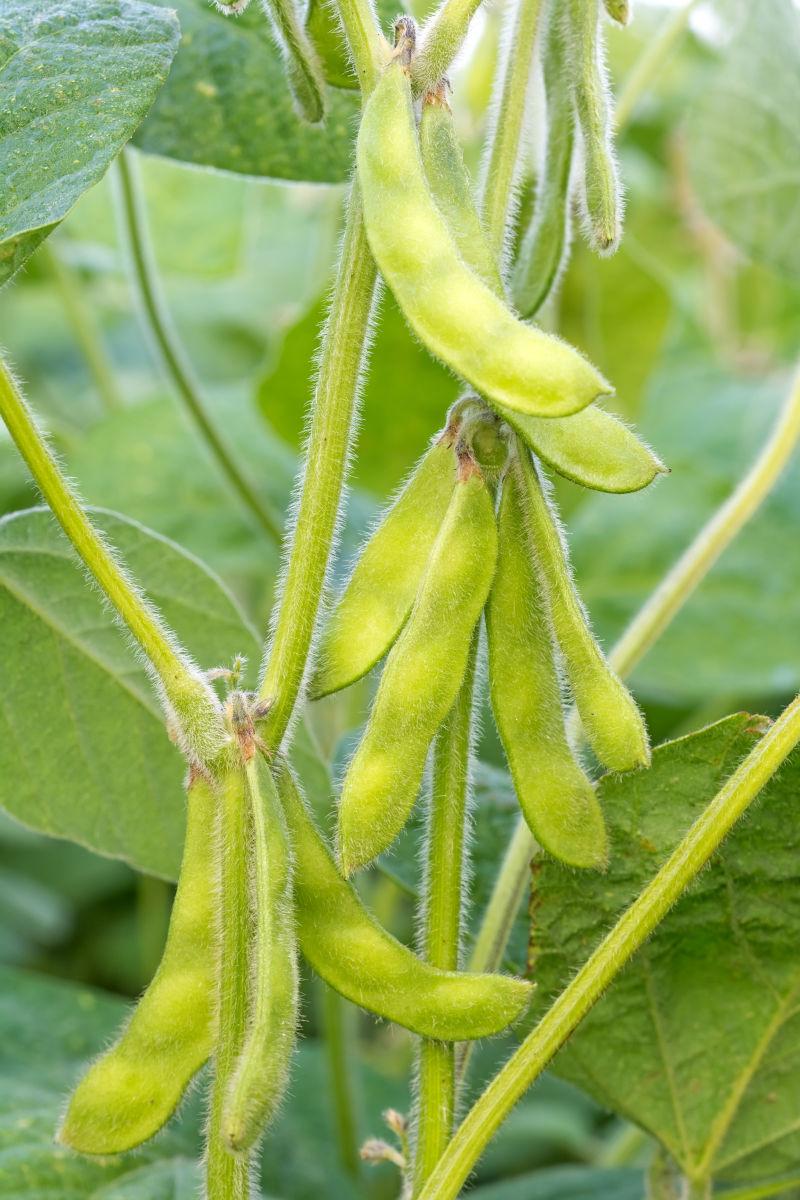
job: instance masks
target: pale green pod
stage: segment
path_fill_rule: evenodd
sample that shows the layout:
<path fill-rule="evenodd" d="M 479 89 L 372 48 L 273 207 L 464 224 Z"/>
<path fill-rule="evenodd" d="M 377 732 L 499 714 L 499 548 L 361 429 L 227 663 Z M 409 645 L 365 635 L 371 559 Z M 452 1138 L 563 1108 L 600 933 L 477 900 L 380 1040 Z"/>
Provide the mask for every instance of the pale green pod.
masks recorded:
<path fill-rule="evenodd" d="M 486 610 L 490 687 L 492 708 L 523 815 L 537 841 L 556 858 L 575 867 L 593 868 L 604 867 L 609 853 L 604 819 L 593 785 L 577 763 L 567 741 L 561 695 L 547 606 L 533 563 L 531 536 L 522 505 L 522 486 L 518 471 L 512 467 L 503 481 L 498 518 L 499 546 L 497 568 Z"/>
<path fill-rule="evenodd" d="M 572 694 L 588 741 L 600 762 L 612 771 L 626 771 L 650 764 L 649 740 L 643 718 L 631 694 L 609 665 L 593 634 L 572 577 L 566 547 L 537 470 L 527 453 L 520 455 L 521 474 L 524 484 L 523 502 L 535 552 L 535 561 L 547 600 L 553 627 L 562 655 Z"/>
<path fill-rule="evenodd" d="M 548 22 L 543 54 L 547 129 L 543 156 L 537 183 L 535 203 L 529 226 L 522 239 L 511 282 L 511 290 L 515 304 L 522 317 L 530 318 L 536 314 L 555 287 L 569 257 L 570 231 L 570 185 L 574 153 L 574 120 L 572 98 L 561 23 L 552 10 Z"/>
<path fill-rule="evenodd" d="M 326 87 L 321 64 L 315 48 L 302 24 L 293 0 L 262 0 L 262 6 L 271 22 L 277 44 L 282 53 L 287 80 L 299 117 L 311 124 L 317 124 L 324 119 L 326 106 Z"/>
<path fill-rule="evenodd" d="M 427 348 L 472 385 L 486 400 L 533 415 L 557 416 L 575 412 L 613 390 L 590 363 L 566 343 L 518 320 L 504 302 L 464 263 L 446 221 L 433 198 L 425 178 L 416 131 L 409 78 L 399 59 L 388 66 L 367 102 L 358 135 L 357 164 L 367 236 L 377 263 L 412 327 Z"/>
<path fill-rule="evenodd" d="M 84 1154 L 103 1155 L 120 1153 L 137 1146 L 154 1136 L 172 1115 L 190 1081 L 212 1049 L 213 957 L 212 937 L 214 924 L 212 835 L 217 797 L 208 782 L 197 774 L 188 788 L 186 837 L 179 883 L 172 911 L 166 945 L 160 965 L 116 1044 L 92 1064 L 72 1095 L 58 1137 L 61 1143 Z"/>
<path fill-rule="evenodd" d="M 503 415 L 535 453 L 561 475 L 587 488 L 610 493 L 629 493 L 645 488 L 660 474 L 668 470 L 650 448 L 618 418 L 598 406 L 592 406 L 579 413 L 565 418 L 547 419 L 528 417 L 509 412 Z"/>
<path fill-rule="evenodd" d="M 609 18 L 616 23 L 622 26 L 629 24 L 632 18 L 632 4 L 631 0 L 603 0 L 605 10 Z"/>
<path fill-rule="evenodd" d="M 259 756 L 250 760 L 244 768 L 248 826 L 248 868 L 252 934 L 248 959 L 248 1014 L 246 1034 L 224 1100 L 221 1125 L 224 1139 L 233 1153 L 247 1152 L 255 1145 L 276 1111 L 286 1087 L 295 1040 L 298 1010 L 298 979 L 290 857 L 285 821 L 272 776 Z"/>
<path fill-rule="evenodd" d="M 445 220 L 463 261 L 501 299 L 504 295 L 503 283 L 474 201 L 469 177 L 455 129 L 452 114 L 445 96 L 445 86 L 443 82 L 423 98 L 419 135 L 420 152 L 426 179 L 432 195 Z"/>
<path fill-rule="evenodd" d="M 423 457 L 402 492 L 393 503 L 363 549 L 348 582 L 329 619 L 321 639 L 317 668 L 310 687 L 310 697 L 314 700 L 347 687 L 368 672 L 392 647 L 409 615 L 432 546 L 437 535 L 455 485 L 456 459 L 450 433 L 443 433 Z"/>
<path fill-rule="evenodd" d="M 301 950 L 313 969 L 334 989 L 355 1004 L 423 1036 L 446 1041 L 472 1040 L 496 1034 L 520 1017 L 530 1002 L 532 987 L 526 981 L 503 975 L 444 971 L 427 964 L 389 934 L 366 909 L 354 887 L 343 878 L 310 815 L 289 768 L 280 760 L 273 768 L 294 852 L 297 931 Z"/>
<path fill-rule="evenodd" d="M 457 696 L 466 668 L 471 636 L 486 601 L 495 565 L 497 542 L 492 496 L 479 469 L 467 458 L 430 556 L 414 607 L 405 628 L 388 657 L 363 737 L 345 774 L 338 811 L 338 849 L 343 870 L 347 875 L 368 863 L 389 846 L 403 828 L 418 796 L 430 744 Z"/>
<path fill-rule="evenodd" d="M 605 65 L 600 14 L 600 0 L 564 0 L 564 26 L 576 118 L 579 129 L 582 155 L 582 179 L 581 198 L 584 210 L 585 231 L 590 245 L 601 254 L 612 254 L 616 249 L 620 240 L 622 202 L 617 168 L 612 145 L 612 124 L 610 106 L 610 94 Z"/>

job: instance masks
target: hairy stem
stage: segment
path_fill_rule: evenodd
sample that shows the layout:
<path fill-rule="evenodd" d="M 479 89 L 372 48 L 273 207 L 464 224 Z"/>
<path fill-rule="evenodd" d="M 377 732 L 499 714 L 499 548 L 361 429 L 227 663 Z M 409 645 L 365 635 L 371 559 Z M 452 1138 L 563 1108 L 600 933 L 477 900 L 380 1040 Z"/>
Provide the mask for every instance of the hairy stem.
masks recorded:
<path fill-rule="evenodd" d="M 350 54 L 363 96 L 367 96 L 376 83 L 381 67 L 387 60 L 390 54 L 390 48 L 383 35 L 371 0 L 336 0 L 335 8 L 349 47 Z"/>
<path fill-rule="evenodd" d="M 646 940 L 710 858 L 728 833 L 800 740 L 800 697 L 796 698 L 734 772 L 642 893 L 638 896 L 529 1035 L 496 1076 L 473 1106 L 420 1194 L 419 1200 L 455 1200 L 482 1152 L 510 1111 L 563 1045 L 630 958 Z"/>
<path fill-rule="evenodd" d="M 676 44 L 687 28 L 692 12 L 701 0 L 688 0 L 685 4 L 666 19 L 656 37 L 652 38 L 628 75 L 615 106 L 615 125 L 618 132 L 628 124 L 638 103 L 672 53 Z"/>
<path fill-rule="evenodd" d="M 213 457 L 246 508 L 271 540 L 280 541 L 282 524 L 257 494 L 214 425 L 184 350 L 176 335 L 161 293 L 148 232 L 145 207 L 136 163 L 131 152 L 124 149 L 116 161 L 116 189 L 118 221 L 125 245 L 140 307 L 148 332 L 172 384 Z"/>
<path fill-rule="evenodd" d="M 422 925 L 422 949 L 427 960 L 435 966 L 448 971 L 458 970 L 462 914 L 465 846 L 472 728 L 472 712 L 478 634 L 473 639 L 467 671 L 454 706 L 438 733 L 434 744 L 432 786 L 426 840 L 427 855 L 425 897 Z M 453 1130 L 456 1096 L 455 1045 L 423 1038 L 420 1043 L 414 1162 L 414 1195 L 420 1191 L 446 1147 Z"/>
<path fill-rule="evenodd" d="M 420 47 L 412 64 L 412 82 L 415 94 L 420 95 L 435 87 L 447 72 L 466 38 L 470 23 L 483 0 L 444 0 L 427 22 L 420 36 Z"/>
<path fill-rule="evenodd" d="M 351 1045 L 350 1013 L 343 998 L 320 979 L 321 1015 L 322 1030 L 327 1054 L 332 1103 L 336 1127 L 339 1158 L 342 1165 L 350 1176 L 355 1177 L 359 1175 L 360 1166 L 357 1123 L 355 1111 L 351 1065 L 354 1060 Z"/>

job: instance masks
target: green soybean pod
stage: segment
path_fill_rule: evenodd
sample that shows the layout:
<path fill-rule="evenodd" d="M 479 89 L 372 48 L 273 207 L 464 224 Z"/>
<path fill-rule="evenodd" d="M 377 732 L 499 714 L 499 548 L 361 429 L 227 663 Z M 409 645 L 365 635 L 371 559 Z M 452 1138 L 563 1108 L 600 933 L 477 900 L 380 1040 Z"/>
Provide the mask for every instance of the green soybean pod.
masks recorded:
<path fill-rule="evenodd" d="M 272 776 L 259 755 L 248 762 L 244 768 L 248 826 L 249 887 L 252 930 L 248 966 L 248 1014 L 246 1034 L 223 1102 L 222 1131 L 227 1144 L 234 1153 L 247 1152 L 254 1146 L 275 1113 L 285 1090 L 296 1033 L 298 1009 L 298 978 L 294 924 L 290 856 L 285 821 Z"/>
<path fill-rule="evenodd" d="M 338 847 L 342 869 L 347 875 L 368 863 L 389 846 L 405 825 L 418 795 L 431 742 L 455 700 L 466 669 L 471 637 L 489 592 L 496 559 L 497 541 L 492 495 L 479 469 L 471 458 L 464 458 L 450 504 L 429 558 L 416 602 L 405 628 L 388 656 L 364 734 L 346 771 L 338 809 Z"/>
<path fill-rule="evenodd" d="M 511 288 L 514 302 L 521 316 L 529 318 L 536 314 L 555 287 L 569 256 L 570 232 L 570 185 L 574 154 L 574 116 L 562 27 L 555 13 L 551 11 L 544 41 L 544 75 L 546 99 L 546 136 L 531 222 L 523 237 L 512 277 Z"/>
<path fill-rule="evenodd" d="M 522 485 L 518 471 L 512 466 L 503 480 L 498 518 L 499 547 L 497 568 L 486 610 L 490 689 L 492 708 L 523 815 L 537 841 L 555 857 L 574 867 L 601 868 L 607 862 L 608 846 L 604 820 L 594 787 L 574 758 L 566 737 L 561 693 L 545 597 L 533 565 L 530 534 L 522 504 Z"/>
<path fill-rule="evenodd" d="M 549 419 L 527 417 L 509 412 L 502 414 L 533 451 L 559 474 L 587 488 L 610 493 L 629 493 L 646 488 L 659 474 L 667 472 L 667 468 L 648 446 L 618 418 L 598 406 L 593 406 L 569 417 Z"/>
<path fill-rule="evenodd" d="M 317 974 L 349 1001 L 423 1036 L 446 1041 L 474 1040 L 500 1032 L 524 1013 L 533 991 L 529 982 L 503 975 L 443 971 L 427 964 L 385 930 L 363 904 L 356 890 L 340 875 L 332 855 L 314 824 L 289 767 L 278 759 L 273 768 L 292 843 L 295 865 L 295 895 L 297 930 L 301 951 Z"/>
<path fill-rule="evenodd" d="M 426 180 L 417 137 L 409 78 L 398 58 L 387 67 L 366 103 L 357 141 L 357 165 L 368 241 L 379 267 L 415 332 L 427 347 L 489 401 L 533 415 L 558 416 L 578 411 L 613 389 L 587 360 L 564 342 L 517 319 L 505 303 L 464 263 L 447 223 L 432 196 Z"/>
<path fill-rule="evenodd" d="M 212 934 L 214 919 L 213 889 L 210 882 L 213 869 L 212 833 L 217 795 L 205 778 L 195 773 L 190 782 L 187 797 L 187 829 L 179 882 L 172 910 L 166 946 L 156 974 L 140 1000 L 116 1044 L 93 1063 L 71 1097 L 58 1136 L 61 1143 L 81 1153 L 96 1155 L 116 1154 L 138 1146 L 157 1133 L 174 1112 L 187 1085 L 212 1050 L 213 953 Z"/>
<path fill-rule="evenodd" d="M 499 271 L 474 202 L 470 181 L 446 96 L 446 85 L 444 81 L 423 97 L 419 134 L 420 151 L 428 187 L 447 224 L 463 261 L 495 293 L 502 298 L 504 290 Z"/>
<path fill-rule="evenodd" d="M 647 765 L 650 760 L 649 740 L 643 718 L 631 694 L 610 667 L 591 630 L 586 613 L 573 582 L 566 547 L 537 469 L 524 450 L 519 458 L 525 493 L 523 501 L 535 551 L 535 561 L 545 593 L 556 638 L 560 646 L 572 694 L 588 740 L 598 759 L 610 770 L 623 772 Z"/>
<path fill-rule="evenodd" d="M 612 146 L 612 128 L 609 87 L 605 65 L 600 16 L 600 0 L 564 0 L 564 26 L 576 118 L 579 129 L 582 155 L 582 179 L 581 198 L 584 211 L 584 226 L 589 244 L 601 254 L 612 254 L 618 246 L 621 230 L 621 196 L 617 169 Z"/>
<path fill-rule="evenodd" d="M 609 18 L 616 23 L 622 26 L 629 24 L 632 17 L 632 7 L 631 0 L 603 0 L 605 10 Z"/>
<path fill-rule="evenodd" d="M 408 618 L 425 566 L 455 486 L 456 462 L 452 434 L 445 430 L 425 454 L 406 485 L 364 547 L 347 584 L 328 621 L 321 640 L 318 666 L 309 689 L 312 700 L 345 688 L 367 673 L 390 649 Z"/>

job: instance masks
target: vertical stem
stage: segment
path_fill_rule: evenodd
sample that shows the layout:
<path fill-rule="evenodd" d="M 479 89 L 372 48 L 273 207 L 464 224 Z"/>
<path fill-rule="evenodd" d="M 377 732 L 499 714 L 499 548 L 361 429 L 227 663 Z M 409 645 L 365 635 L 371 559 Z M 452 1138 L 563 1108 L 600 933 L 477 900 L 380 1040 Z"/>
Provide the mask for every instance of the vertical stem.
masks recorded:
<path fill-rule="evenodd" d="M 712 1182 L 710 1178 L 700 1179 L 696 1179 L 684 1178 L 681 1196 L 681 1200 L 711 1200 L 712 1194 Z"/>
<path fill-rule="evenodd" d="M 148 332 L 157 350 L 169 379 L 215 460 L 244 505 L 271 540 L 279 542 L 281 535 L 280 522 L 259 497 L 215 427 L 183 348 L 177 337 L 161 293 L 147 226 L 145 206 L 136 163 L 130 151 L 123 150 L 116 161 L 116 186 L 118 220 L 130 263 L 134 284 Z"/>
<path fill-rule="evenodd" d="M 347 40 L 352 59 L 363 97 L 367 96 L 377 80 L 382 63 L 388 59 L 390 48 L 381 32 L 376 13 L 371 0 L 336 0 L 335 8 Z"/>
<path fill-rule="evenodd" d="M 103 406 L 110 412 L 121 409 L 123 404 L 111 364 L 105 350 L 100 332 L 73 271 L 64 261 L 50 238 L 42 246 L 39 253 L 46 263 L 54 284 L 59 294 L 65 314 L 88 367 Z"/>
<path fill-rule="evenodd" d="M 332 1102 L 336 1126 L 339 1157 L 342 1165 L 350 1176 L 358 1177 L 360 1169 L 357 1122 L 356 1118 L 351 1067 L 354 1060 L 351 1043 L 351 1012 L 342 997 L 320 979 L 319 992 L 321 1000 L 321 1022 L 328 1062 Z"/>
<path fill-rule="evenodd" d="M 472 731 L 472 710 L 478 637 L 477 629 L 474 634 L 465 678 L 453 707 L 437 736 L 434 744 L 432 785 L 426 841 L 427 853 L 425 896 L 422 929 L 422 948 L 428 961 L 442 970 L 458 970 L 462 912 L 465 845 Z M 420 1039 L 414 1166 L 414 1196 L 422 1188 L 445 1149 L 451 1136 L 455 1117 L 456 1090 L 454 1045 L 429 1039 Z"/>

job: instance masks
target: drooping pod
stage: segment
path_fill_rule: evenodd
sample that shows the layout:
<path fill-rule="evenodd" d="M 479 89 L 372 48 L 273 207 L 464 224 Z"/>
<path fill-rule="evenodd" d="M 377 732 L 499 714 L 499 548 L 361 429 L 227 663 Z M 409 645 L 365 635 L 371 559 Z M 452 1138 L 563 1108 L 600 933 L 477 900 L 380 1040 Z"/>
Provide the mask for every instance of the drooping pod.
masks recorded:
<path fill-rule="evenodd" d="M 155 1135 L 172 1115 L 189 1082 L 207 1058 L 212 1048 L 213 958 L 213 857 L 212 834 L 218 797 L 206 778 L 196 773 L 190 779 L 187 796 L 187 830 L 180 875 L 163 956 L 153 980 L 138 1003 L 117 1043 L 92 1064 L 72 1095 L 57 1138 L 65 1145 L 84 1154 L 107 1155 L 130 1150 Z"/>
<path fill-rule="evenodd" d="M 357 164 L 367 236 L 376 261 L 413 329 L 429 350 L 470 383 L 487 400 L 531 415 L 556 416 L 576 412 L 613 389 L 587 360 L 562 341 L 518 320 L 504 302 L 465 264 L 446 221 L 433 198 L 425 178 L 416 131 L 409 77 L 400 57 L 387 67 L 365 106 L 358 137 Z"/>
<path fill-rule="evenodd" d="M 285 821 L 272 776 L 259 755 L 244 766 L 244 785 L 248 830 L 248 864 L 251 936 L 248 957 L 247 1030 L 228 1086 L 222 1114 L 222 1134 L 231 1150 L 240 1154 L 253 1148 L 276 1111 L 285 1090 L 296 1033 L 298 1002 L 298 981 L 290 857 Z"/>
<path fill-rule="evenodd" d="M 522 500 L 535 551 L 535 561 L 574 700 L 588 741 L 600 762 L 613 771 L 628 771 L 648 764 L 650 760 L 649 740 L 643 718 L 631 694 L 609 665 L 593 634 L 573 581 L 566 547 L 537 469 L 524 450 L 519 457 L 524 493 Z"/>
<path fill-rule="evenodd" d="M 431 550 L 455 486 L 456 459 L 453 447 L 454 435 L 446 430 L 425 454 L 406 485 L 364 547 L 347 584 L 328 621 L 321 640 L 317 669 L 310 686 L 310 698 L 317 699 L 348 686 L 368 672 L 390 650 L 408 617 Z"/>
<path fill-rule="evenodd" d="M 572 95 L 568 74 L 562 24 L 552 1 L 544 41 L 543 63 L 546 100 L 546 138 L 536 190 L 535 202 L 530 224 L 522 240 L 511 284 L 514 301 L 521 316 L 528 318 L 535 315 L 556 286 L 569 256 L 571 215 L 570 210 L 570 189 L 574 152 L 574 123 Z"/>
<path fill-rule="evenodd" d="M 612 254 L 616 249 L 620 239 L 622 201 L 617 167 L 613 150 L 609 87 L 605 63 L 599 0 L 565 0 L 563 7 L 564 30 L 575 114 L 579 130 L 582 159 L 582 176 L 580 193 L 584 214 L 585 232 L 590 245 L 601 254 Z"/>
<path fill-rule="evenodd" d="M 389 846 L 403 828 L 417 798 L 431 741 L 454 701 L 465 672 L 471 636 L 488 595 L 496 559 L 497 541 L 492 496 L 480 471 L 471 457 L 461 461 L 459 478 L 428 562 L 412 614 L 388 657 L 364 734 L 345 774 L 338 810 L 338 842 L 340 861 L 346 875 L 368 863 Z"/>
<path fill-rule="evenodd" d="M 531 988 L 526 981 L 503 975 L 444 971 L 427 964 L 389 934 L 366 909 L 354 887 L 343 878 L 310 815 L 289 767 L 279 759 L 273 768 L 294 852 L 297 931 L 301 950 L 313 969 L 333 988 L 355 1004 L 423 1036 L 448 1041 L 472 1040 L 498 1033 L 520 1016 L 530 1002 Z"/>
<path fill-rule="evenodd" d="M 504 291 L 498 268 L 474 202 L 470 181 L 446 96 L 446 84 L 443 80 L 423 97 L 419 133 L 420 152 L 426 179 L 432 195 L 444 218 L 464 263 L 497 295 L 502 298 Z"/>
<path fill-rule="evenodd" d="M 555 857 L 575 867 L 601 868 L 607 860 L 608 846 L 604 820 L 594 788 L 576 761 L 568 744 L 547 604 L 534 566 L 531 530 L 526 523 L 519 468 L 513 463 L 503 480 L 498 519 L 499 546 L 497 568 L 486 610 L 491 704 L 522 812 L 537 841 Z"/>

